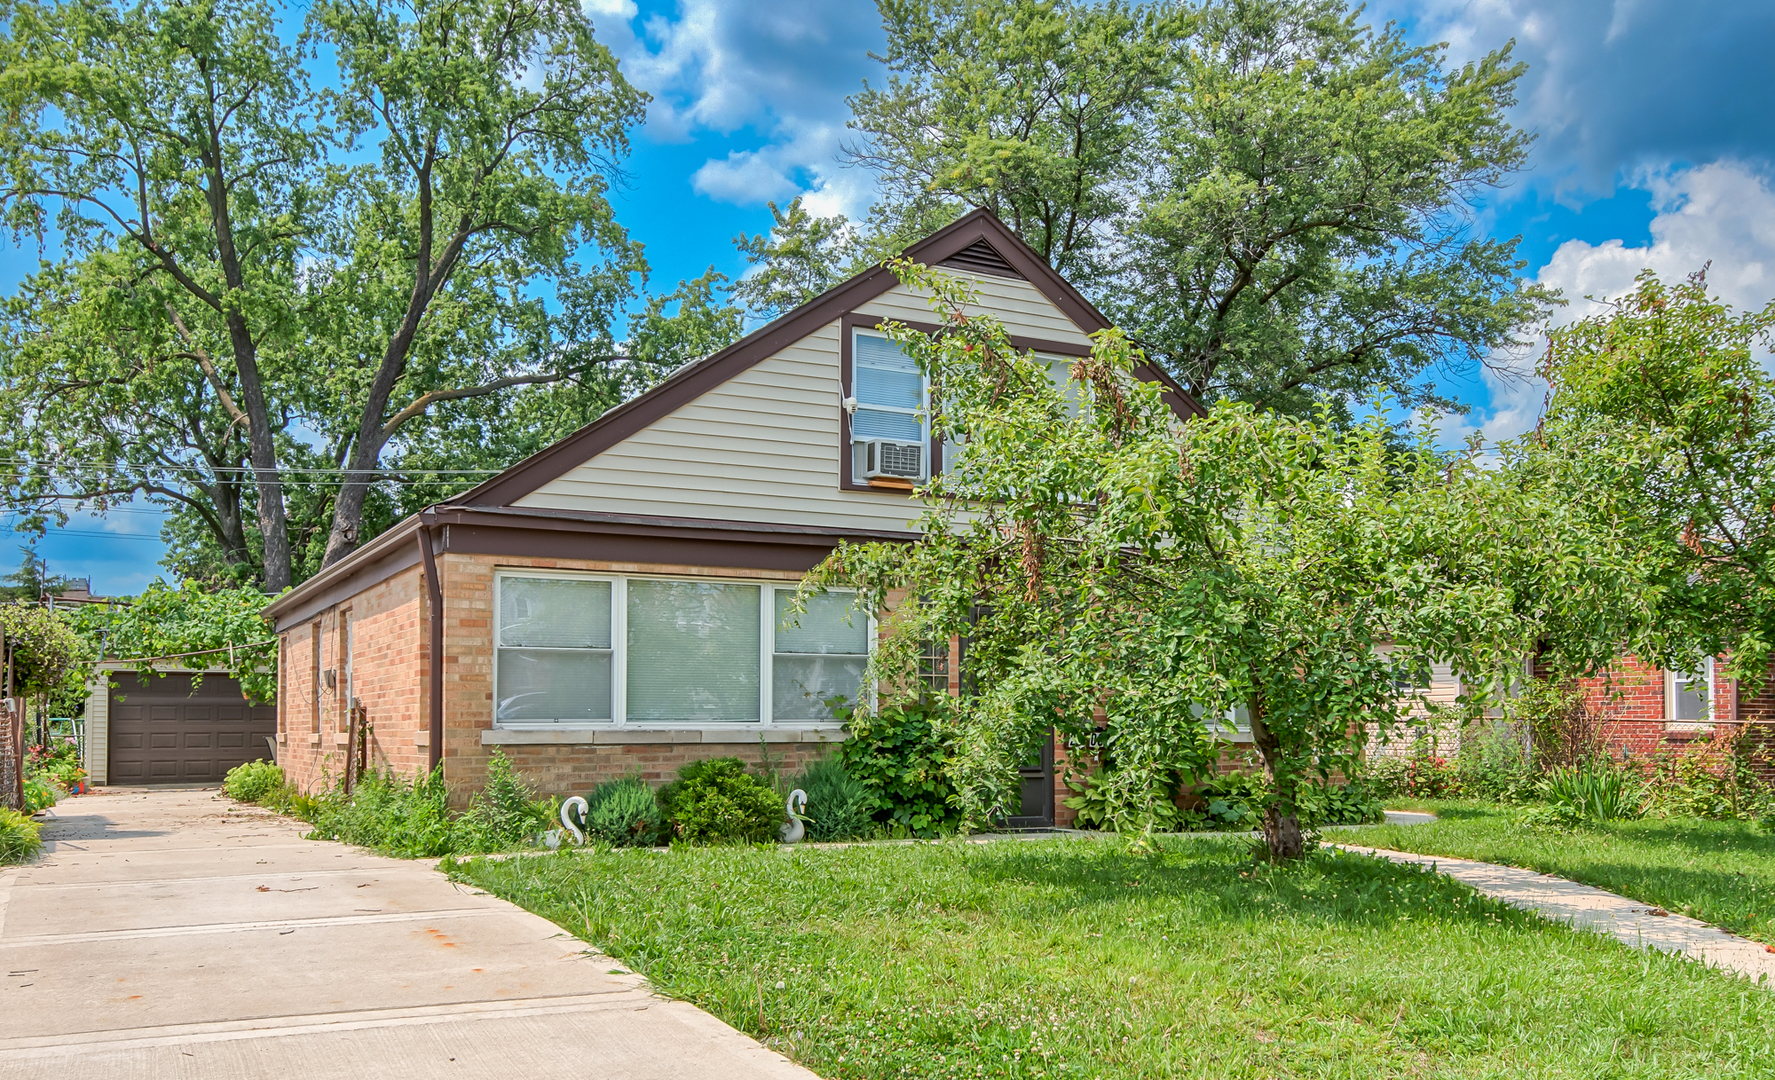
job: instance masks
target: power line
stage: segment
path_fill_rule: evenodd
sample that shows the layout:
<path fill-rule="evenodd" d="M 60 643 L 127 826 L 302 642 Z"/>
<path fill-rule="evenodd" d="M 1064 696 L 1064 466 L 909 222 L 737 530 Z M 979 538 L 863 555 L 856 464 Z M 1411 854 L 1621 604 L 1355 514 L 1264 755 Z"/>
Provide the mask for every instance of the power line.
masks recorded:
<path fill-rule="evenodd" d="M 201 466 L 191 465 L 135 464 L 124 462 L 58 461 L 51 463 L 16 458 L 0 460 L 0 466 L 24 468 L 43 468 L 52 470 L 88 468 L 133 470 L 147 472 L 192 472 L 210 474 L 232 474 L 256 476 L 262 471 L 279 476 L 292 475 L 358 475 L 399 477 L 411 475 L 442 476 L 475 476 L 496 475 L 507 470 L 500 468 L 476 469 L 414 468 L 390 468 L 354 469 L 339 467 L 316 467 L 282 466 L 268 470 L 258 470 L 250 466 Z"/>

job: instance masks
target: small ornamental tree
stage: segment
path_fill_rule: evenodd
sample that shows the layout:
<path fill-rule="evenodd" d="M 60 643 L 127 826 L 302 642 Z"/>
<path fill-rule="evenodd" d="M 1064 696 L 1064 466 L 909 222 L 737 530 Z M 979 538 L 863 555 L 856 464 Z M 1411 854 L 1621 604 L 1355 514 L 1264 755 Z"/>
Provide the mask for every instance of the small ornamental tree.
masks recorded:
<path fill-rule="evenodd" d="M 920 643 L 966 634 L 971 686 L 953 710 L 951 773 L 965 818 L 981 825 L 1009 807 L 1023 750 L 1054 728 L 1075 747 L 1090 741 L 1113 758 L 1112 797 L 1143 810 L 1149 829 L 1161 813 L 1162 777 L 1211 765 L 1214 721 L 1237 710 L 1248 722 L 1272 792 L 1262 827 L 1273 858 L 1296 858 L 1306 850 L 1296 803 L 1302 782 L 1354 767 L 1369 723 L 1397 718 L 1402 686 L 1419 685 L 1433 660 L 1451 662 L 1476 685 L 1518 663 L 1548 616 L 1539 599 L 1592 569 L 1553 550 L 1565 534 L 1556 509 L 1539 506 L 1539 486 L 1513 483 L 1512 472 L 1482 467 L 1475 447 L 1454 456 L 1436 452 L 1428 428 L 1403 452 L 1380 420 L 1343 432 L 1325 418 L 1300 420 L 1229 402 L 1186 424 L 1168 407 L 1165 389 L 1132 376 L 1140 356 L 1117 330 L 1103 331 L 1062 382 L 1048 361 L 1020 351 L 956 280 L 904 262 L 894 267 L 907 284 L 930 292 L 942 331 L 889 330 L 932 380 L 932 423 L 946 446 L 944 470 L 923 487 L 922 539 L 912 544 L 841 544 L 806 585 L 859 588 L 861 604 L 893 609 L 869 673 L 890 701 L 896 686 L 912 686 Z M 1610 596 L 1620 591 L 1603 561 Z"/>
<path fill-rule="evenodd" d="M 1518 467 L 1535 482 L 1564 495 L 1599 548 L 1618 535 L 1633 537 L 1633 573 L 1642 582 L 1643 612 L 1617 629 L 1613 642 L 1669 669 L 1696 670 L 1707 656 L 1729 656 L 1721 675 L 1759 686 L 1775 653 L 1775 411 L 1775 380 L 1765 367 L 1767 350 L 1775 343 L 1775 302 L 1760 311 L 1736 313 L 1709 294 L 1704 273 L 1670 286 L 1647 271 L 1633 292 L 1608 303 L 1604 311 L 1553 332 L 1543 371 L 1552 388 L 1542 427 L 1523 446 Z"/>

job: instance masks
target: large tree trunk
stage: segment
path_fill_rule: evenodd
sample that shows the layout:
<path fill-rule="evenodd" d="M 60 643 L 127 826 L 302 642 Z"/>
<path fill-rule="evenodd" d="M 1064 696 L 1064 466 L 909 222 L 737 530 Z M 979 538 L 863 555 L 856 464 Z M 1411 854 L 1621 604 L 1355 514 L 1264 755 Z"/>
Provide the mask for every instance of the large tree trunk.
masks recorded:
<path fill-rule="evenodd" d="M 256 347 L 243 317 L 232 312 L 227 319 L 241 389 L 242 407 L 247 416 L 249 454 L 257 491 L 257 506 L 262 542 L 262 564 L 265 588 L 271 592 L 279 592 L 294 583 L 282 485 L 269 411 L 256 363 Z"/>

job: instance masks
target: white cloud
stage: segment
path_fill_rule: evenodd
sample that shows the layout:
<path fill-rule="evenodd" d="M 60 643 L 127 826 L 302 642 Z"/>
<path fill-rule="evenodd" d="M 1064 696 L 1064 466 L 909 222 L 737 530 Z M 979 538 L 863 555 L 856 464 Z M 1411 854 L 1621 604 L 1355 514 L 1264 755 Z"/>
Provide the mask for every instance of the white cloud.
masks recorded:
<path fill-rule="evenodd" d="M 1650 191 L 1656 215 L 1650 225 L 1652 243 L 1631 248 L 1618 239 L 1595 244 L 1573 239 L 1562 244 L 1539 274 L 1540 283 L 1560 288 L 1570 303 L 1555 319 L 1562 323 L 1584 317 L 1597 309 L 1586 297 L 1612 298 L 1632 291 L 1637 274 L 1649 268 L 1666 281 L 1679 280 L 1709 264 L 1708 284 L 1722 299 L 1740 309 L 1761 308 L 1775 297 L 1775 191 L 1768 177 L 1742 162 L 1722 161 L 1699 167 L 1641 173 L 1632 186 Z"/>
<path fill-rule="evenodd" d="M 686 141 L 706 134 L 762 137 L 763 145 L 735 149 L 706 161 L 692 178 L 696 191 L 720 201 L 748 204 L 805 194 L 826 213 L 859 214 L 871 202 L 872 180 L 838 164 L 849 95 L 857 90 L 873 66 L 866 53 L 879 45 L 881 33 L 872 4 L 837 5 L 808 0 L 777 0 L 769 5 L 721 3 L 716 0 L 680 0 L 675 17 L 650 16 L 638 28 L 633 0 L 584 0 L 602 39 L 619 56 L 628 79 L 654 96 L 644 137 L 659 141 Z"/>
<path fill-rule="evenodd" d="M 1536 133 L 1529 187 L 1579 200 L 1611 193 L 1620 177 L 1638 167 L 1672 161 L 1703 162 L 1725 158 L 1767 156 L 1775 146 L 1775 112 L 1766 107 L 1767 44 L 1775 32 L 1775 5 L 1765 0 L 1720 0 L 1704 5 L 1686 0 L 1379 0 L 1368 9 L 1373 23 L 1399 19 L 1414 42 L 1448 42 L 1450 60 L 1457 64 L 1474 60 L 1515 40 L 1514 58 L 1527 63 L 1513 116 L 1517 124 Z"/>
<path fill-rule="evenodd" d="M 1539 283 L 1560 289 L 1569 303 L 1553 315 L 1558 326 L 1598 312 L 1598 301 L 1628 294 L 1641 270 L 1651 269 L 1666 281 L 1677 281 L 1711 263 L 1707 282 L 1716 295 L 1739 310 L 1760 309 L 1775 298 L 1775 186 L 1767 175 L 1739 161 L 1721 161 L 1698 167 L 1642 171 L 1630 181 L 1635 188 L 1650 191 L 1655 216 L 1650 225 L 1651 243 L 1633 247 L 1616 238 L 1595 244 L 1575 239 L 1563 243 L 1537 275 Z M 1488 369 L 1482 373 L 1491 402 L 1448 431 L 1451 445 L 1477 429 L 1490 442 L 1504 441 L 1533 428 L 1540 418 L 1548 385 L 1538 378 L 1509 375 Z"/>

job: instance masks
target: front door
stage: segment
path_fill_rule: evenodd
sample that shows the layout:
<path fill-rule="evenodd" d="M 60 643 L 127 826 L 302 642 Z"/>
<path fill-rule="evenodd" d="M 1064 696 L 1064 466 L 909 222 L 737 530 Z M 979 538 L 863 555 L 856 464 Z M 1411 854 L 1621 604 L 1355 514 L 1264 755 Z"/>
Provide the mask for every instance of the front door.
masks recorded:
<path fill-rule="evenodd" d="M 1046 828 L 1054 826 L 1054 739 L 1051 730 L 1036 746 L 1032 747 L 1018 770 L 1021 784 L 1021 804 L 1017 813 L 1006 818 L 1006 826 L 1010 828 Z"/>

